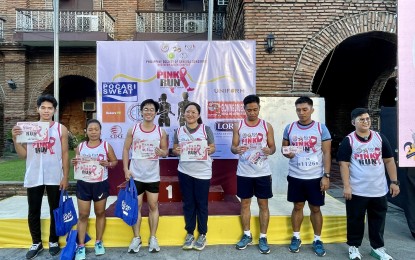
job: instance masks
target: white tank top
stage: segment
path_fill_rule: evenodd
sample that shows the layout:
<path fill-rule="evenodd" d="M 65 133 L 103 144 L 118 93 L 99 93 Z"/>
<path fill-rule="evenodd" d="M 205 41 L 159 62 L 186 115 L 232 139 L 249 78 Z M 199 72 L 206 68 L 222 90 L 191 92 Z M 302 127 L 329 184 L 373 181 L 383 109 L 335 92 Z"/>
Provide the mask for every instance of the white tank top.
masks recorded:
<path fill-rule="evenodd" d="M 209 155 L 207 161 L 183 161 L 179 160 L 178 169 L 181 172 L 195 178 L 200 179 L 211 179 L 212 175 L 212 160 Z M 207 135 L 205 129 L 205 124 L 199 124 L 196 131 L 194 133 L 190 134 L 194 140 L 207 140 Z M 177 135 L 179 146 L 181 142 L 187 142 L 192 140 L 189 136 L 184 129 L 187 126 L 181 126 L 177 131 Z"/>
<path fill-rule="evenodd" d="M 388 191 L 387 183 L 384 166 L 382 155 L 382 140 L 379 134 L 375 131 L 371 131 L 371 138 L 366 142 L 362 142 L 356 137 L 356 133 L 353 132 L 347 136 L 349 140 L 352 151 L 349 170 L 350 172 L 350 183 L 352 190 L 352 194 L 360 196 L 371 197 L 380 197 L 385 195 Z"/>
<path fill-rule="evenodd" d="M 24 187 L 28 188 L 43 185 L 59 185 L 63 177 L 62 158 L 61 131 L 61 124 L 53 122 L 49 129 L 49 142 L 41 143 L 28 143 L 27 147 L 26 170 L 24 182 Z"/>
<path fill-rule="evenodd" d="M 81 156 L 90 157 L 90 158 L 94 158 L 99 161 L 108 159 L 108 143 L 105 141 L 101 141 L 101 143 L 96 147 L 89 147 L 87 141 L 84 141 L 79 147 L 79 152 Z M 104 166 L 104 173 L 103 180 L 106 180 L 108 177 L 108 168 Z"/>
<path fill-rule="evenodd" d="M 296 154 L 289 162 L 289 170 L 288 175 L 295 178 L 304 179 L 314 179 L 322 177 L 324 172 L 322 145 L 322 132 L 320 123 L 314 121 L 308 128 L 302 128 L 298 127 L 298 121 L 291 124 L 288 132 L 289 136 L 289 141 L 291 146 L 300 146 L 304 148 L 303 152 Z"/>
<path fill-rule="evenodd" d="M 245 177 L 258 177 L 267 176 L 272 174 L 268 161 L 267 155 L 264 154 L 261 149 L 267 146 L 267 135 L 268 131 L 267 124 L 264 120 L 260 119 L 257 125 L 253 126 L 246 125 L 245 119 L 240 121 L 238 130 L 240 139 L 239 146 L 246 146 L 249 148 L 246 152 L 239 156 L 239 159 L 237 169 L 237 175 Z"/>
<path fill-rule="evenodd" d="M 137 159 L 131 159 L 130 166 L 130 170 L 132 173 L 134 180 L 147 183 L 156 182 L 160 181 L 160 171 L 159 160 Z M 162 132 L 160 127 L 155 125 L 153 129 L 149 132 L 145 131 L 141 128 L 141 123 L 134 125 L 132 132 L 133 140 L 154 141 L 160 141 L 162 136 Z"/>

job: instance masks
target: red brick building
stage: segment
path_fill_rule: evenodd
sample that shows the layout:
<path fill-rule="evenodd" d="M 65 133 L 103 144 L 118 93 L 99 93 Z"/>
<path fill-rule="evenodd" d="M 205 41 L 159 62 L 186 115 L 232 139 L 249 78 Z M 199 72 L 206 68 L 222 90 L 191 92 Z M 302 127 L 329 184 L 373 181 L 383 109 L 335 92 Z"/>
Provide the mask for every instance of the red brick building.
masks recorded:
<path fill-rule="evenodd" d="M 377 115 L 381 106 L 395 106 L 396 84 L 396 1 L 379 0 L 214 0 L 213 40 L 235 40 L 244 39 L 257 41 L 257 91 L 259 95 L 289 97 L 302 95 L 321 96 L 326 100 L 326 122 L 335 137 L 340 137 L 349 131 L 349 111 L 356 106 L 367 106 Z M 59 76 L 60 102 L 59 106 L 60 120 L 74 133 L 82 133 L 87 118 L 93 117 L 93 111 L 83 111 L 83 102 L 96 102 L 96 41 L 131 40 L 207 40 L 208 0 L 60 0 L 60 67 Z M 0 7 L 0 137 L 0 151 L 4 147 L 7 133 L 17 121 L 37 120 L 35 99 L 42 93 L 53 93 L 54 78 L 53 65 L 52 0 L 5 0 Z M 267 52 L 266 39 L 271 33 L 275 38 L 273 51 Z"/>

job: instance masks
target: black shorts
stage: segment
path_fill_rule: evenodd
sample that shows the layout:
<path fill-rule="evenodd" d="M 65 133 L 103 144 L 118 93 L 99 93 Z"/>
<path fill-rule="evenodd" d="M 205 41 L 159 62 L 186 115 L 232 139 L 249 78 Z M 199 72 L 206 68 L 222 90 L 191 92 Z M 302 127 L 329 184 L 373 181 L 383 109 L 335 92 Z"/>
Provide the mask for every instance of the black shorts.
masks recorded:
<path fill-rule="evenodd" d="M 76 190 L 76 195 L 78 199 L 85 201 L 99 201 L 105 199 L 109 196 L 109 184 L 108 179 L 106 180 L 101 182 L 91 183 L 79 180 L 77 181 Z"/>
<path fill-rule="evenodd" d="M 159 190 L 160 182 L 156 182 L 146 183 L 134 180 L 135 186 L 136 184 L 137 194 L 139 195 L 143 194 L 146 190 L 147 191 L 151 193 L 159 193 Z"/>
<path fill-rule="evenodd" d="M 272 188 L 272 179 L 270 174 L 269 176 L 255 177 L 247 177 L 237 176 L 237 196 L 242 199 L 246 199 L 251 198 L 255 195 L 258 199 L 268 199 L 273 197 Z"/>
<path fill-rule="evenodd" d="M 324 203 L 325 197 L 325 192 L 322 192 L 320 186 L 321 178 L 311 179 L 303 179 L 295 178 L 287 175 L 288 186 L 288 190 L 287 199 L 290 202 L 303 202 L 308 201 L 309 204 L 316 206 L 323 206 L 325 202 Z"/>

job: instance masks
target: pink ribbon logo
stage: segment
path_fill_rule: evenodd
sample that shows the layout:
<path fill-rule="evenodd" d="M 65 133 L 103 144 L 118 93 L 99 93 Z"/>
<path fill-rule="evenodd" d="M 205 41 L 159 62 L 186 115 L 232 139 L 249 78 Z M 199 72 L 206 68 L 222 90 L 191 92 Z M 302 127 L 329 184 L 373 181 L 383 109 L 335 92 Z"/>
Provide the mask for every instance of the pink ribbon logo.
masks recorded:
<path fill-rule="evenodd" d="M 189 84 L 186 78 L 187 70 L 185 67 L 182 67 L 179 71 L 179 75 L 180 79 L 187 91 L 193 91 L 194 89 L 195 88 L 191 88 L 190 89 Z"/>

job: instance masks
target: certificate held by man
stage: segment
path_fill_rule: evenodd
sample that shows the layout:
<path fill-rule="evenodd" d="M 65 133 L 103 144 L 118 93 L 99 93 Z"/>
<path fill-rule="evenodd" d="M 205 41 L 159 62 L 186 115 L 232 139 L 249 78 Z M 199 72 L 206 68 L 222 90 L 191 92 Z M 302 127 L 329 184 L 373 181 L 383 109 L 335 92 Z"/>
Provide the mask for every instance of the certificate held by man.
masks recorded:
<path fill-rule="evenodd" d="M 49 142 L 49 122 L 17 122 L 17 126 L 21 127 L 22 133 L 22 134 L 16 136 L 16 142 L 19 143 L 34 143 Z"/>
<path fill-rule="evenodd" d="M 183 142 L 180 143 L 181 149 L 180 160 L 183 161 L 207 161 L 208 159 L 208 145 L 206 140 L 197 140 L 193 141 Z"/>
<path fill-rule="evenodd" d="M 138 139 L 133 141 L 132 150 L 132 159 L 143 159 L 152 160 L 156 160 L 160 157 L 156 154 L 156 148 L 160 146 L 160 141 L 158 140 L 142 140 Z"/>
<path fill-rule="evenodd" d="M 74 168 L 74 179 L 81 180 L 83 181 L 92 183 L 93 182 L 102 182 L 104 179 L 104 167 L 99 164 L 99 161 L 93 158 L 82 156 L 77 156 L 77 160 L 78 162 Z"/>

